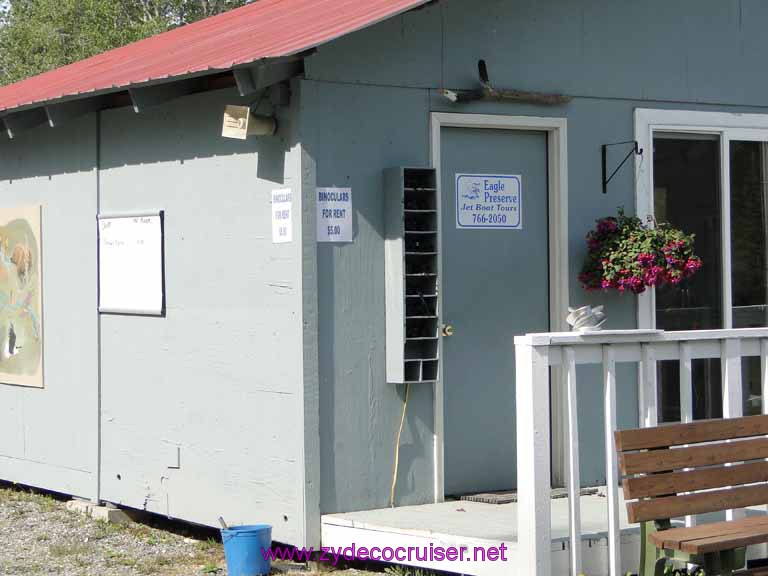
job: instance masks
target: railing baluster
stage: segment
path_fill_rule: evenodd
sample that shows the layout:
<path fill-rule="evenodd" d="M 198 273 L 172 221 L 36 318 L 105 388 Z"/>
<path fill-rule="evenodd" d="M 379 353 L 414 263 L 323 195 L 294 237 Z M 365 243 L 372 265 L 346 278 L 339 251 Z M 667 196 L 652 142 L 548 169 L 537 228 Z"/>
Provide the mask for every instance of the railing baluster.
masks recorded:
<path fill-rule="evenodd" d="M 649 344 L 642 344 L 641 349 L 640 377 L 639 388 L 639 403 L 640 409 L 639 422 L 639 426 L 644 428 L 657 426 L 658 422 L 657 375 L 657 365 L 653 346 Z"/>
<path fill-rule="evenodd" d="M 733 338 L 728 338 L 721 341 L 721 364 L 722 384 L 723 418 L 735 418 L 743 415 L 743 404 L 741 376 L 740 340 Z M 726 510 L 726 520 L 732 520 L 744 517 L 743 510 Z"/>
<path fill-rule="evenodd" d="M 760 339 L 760 346 L 761 375 L 762 411 L 763 414 L 768 414 L 768 340 L 764 339 Z"/>
<path fill-rule="evenodd" d="M 689 423 L 693 421 L 692 369 L 691 346 L 689 342 L 683 342 L 680 346 L 680 417 L 681 423 Z"/>
<path fill-rule="evenodd" d="M 582 567 L 581 548 L 580 490 L 579 438 L 578 427 L 578 409 L 575 354 L 571 347 L 565 347 L 564 352 L 566 375 L 567 423 L 567 484 L 569 503 L 569 514 L 571 576 L 580 576 Z"/>
<path fill-rule="evenodd" d="M 768 414 L 768 339 L 760 339 L 760 355 L 761 377 L 761 400 L 762 414 Z M 768 506 L 766 506 L 766 510 L 768 511 Z"/>
<path fill-rule="evenodd" d="M 721 344 L 721 361 L 723 396 L 723 418 L 729 418 L 740 417 L 743 413 L 743 403 L 741 381 L 741 367 L 740 344 L 738 339 L 729 338 L 723 340 Z"/>
<path fill-rule="evenodd" d="M 680 359 L 679 363 L 680 371 L 680 421 L 683 423 L 689 423 L 693 421 L 692 366 L 692 352 L 690 342 L 682 342 L 680 345 Z M 696 516 L 689 515 L 685 517 L 685 525 L 689 527 L 695 525 L 696 521 Z"/>
<path fill-rule="evenodd" d="M 603 345 L 604 403 L 604 415 L 607 496 L 608 504 L 608 560 L 610 576 L 621 576 L 618 482 L 617 456 L 615 446 L 614 432 L 617 428 L 616 409 L 616 370 L 615 353 L 610 345 Z"/>
<path fill-rule="evenodd" d="M 760 339 L 760 367 L 761 389 L 761 414 L 768 414 L 768 340 L 764 339 Z M 768 546 L 765 544 L 760 544 L 755 552 L 757 557 L 765 558 L 768 554 Z M 768 506 L 765 507 L 766 511 L 768 511 Z"/>

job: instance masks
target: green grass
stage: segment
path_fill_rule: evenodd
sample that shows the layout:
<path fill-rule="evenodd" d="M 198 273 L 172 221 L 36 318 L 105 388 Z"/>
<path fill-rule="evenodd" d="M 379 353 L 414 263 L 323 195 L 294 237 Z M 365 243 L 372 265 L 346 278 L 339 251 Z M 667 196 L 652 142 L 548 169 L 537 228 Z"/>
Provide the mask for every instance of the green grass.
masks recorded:
<path fill-rule="evenodd" d="M 55 558 L 65 558 L 75 556 L 81 556 L 93 554 L 93 548 L 87 544 L 71 545 L 61 545 L 57 544 L 49 547 L 48 550 L 50 555 Z"/>
<path fill-rule="evenodd" d="M 222 544 L 213 539 L 209 539 L 199 542 L 199 547 L 201 552 L 206 554 L 219 552 L 222 548 Z"/>
<path fill-rule="evenodd" d="M 402 565 L 392 565 L 394 566 L 389 566 L 383 571 L 389 576 L 436 576 L 435 572 L 428 570 L 424 570 Z"/>
<path fill-rule="evenodd" d="M 100 521 L 95 523 L 91 538 L 95 540 L 103 540 L 115 534 L 123 533 L 126 530 L 120 525 Z"/>
<path fill-rule="evenodd" d="M 10 488 L 0 488 L 0 505 L 11 505 L 21 503 L 32 503 L 38 505 L 43 512 L 51 512 L 56 510 L 61 504 L 50 495 L 38 493 L 30 489 L 23 490 Z"/>

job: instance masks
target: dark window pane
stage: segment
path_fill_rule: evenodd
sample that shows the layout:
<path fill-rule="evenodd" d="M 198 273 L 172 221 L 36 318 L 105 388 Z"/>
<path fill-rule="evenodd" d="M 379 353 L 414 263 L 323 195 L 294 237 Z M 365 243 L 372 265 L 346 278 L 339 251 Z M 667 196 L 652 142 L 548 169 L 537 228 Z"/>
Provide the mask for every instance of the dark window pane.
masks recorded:
<path fill-rule="evenodd" d="M 766 235 L 765 216 L 766 178 L 768 170 L 768 146 L 762 142 L 734 142 L 730 145 L 731 163 L 731 236 L 733 327 L 766 327 Z"/>
<path fill-rule="evenodd" d="M 733 141 L 730 146 L 731 178 L 731 234 L 733 326 L 737 328 L 766 326 L 766 294 L 768 287 L 766 280 L 766 195 L 768 191 L 768 146 L 765 142 Z M 756 357 L 742 358 L 742 375 L 744 406 L 744 415 L 761 414 L 762 399 L 760 375 L 760 360 Z"/>
<path fill-rule="evenodd" d="M 693 278 L 683 281 L 678 287 L 668 286 L 656 290 L 656 317 L 657 327 L 666 330 L 713 329 L 722 327 L 721 290 L 722 282 L 721 264 L 719 160 L 719 142 L 715 140 L 656 138 L 654 142 L 654 188 L 655 216 L 658 222 L 667 222 L 687 233 L 695 234 L 695 252 L 702 258 L 704 266 Z"/>
<path fill-rule="evenodd" d="M 721 364 L 719 359 L 694 359 L 692 365 L 693 397 L 692 395 L 693 415 L 694 420 L 718 418 L 722 418 Z M 659 401 L 661 407 L 660 422 L 681 422 L 679 387 L 680 367 L 678 360 L 673 361 L 662 361 L 658 363 Z"/>
<path fill-rule="evenodd" d="M 695 234 L 695 252 L 704 261 L 704 266 L 693 278 L 685 280 L 677 287 L 665 287 L 656 289 L 656 326 L 668 330 L 713 329 L 722 328 L 722 293 L 720 173 L 719 139 L 667 136 L 654 138 L 654 203 L 656 221 L 669 223 L 687 233 Z M 718 417 L 722 414 L 720 360 L 694 360 L 693 365 L 693 393 L 694 415 L 696 419 Z M 680 421 L 679 393 L 679 365 L 675 362 L 659 362 L 659 399 L 662 421 Z"/>

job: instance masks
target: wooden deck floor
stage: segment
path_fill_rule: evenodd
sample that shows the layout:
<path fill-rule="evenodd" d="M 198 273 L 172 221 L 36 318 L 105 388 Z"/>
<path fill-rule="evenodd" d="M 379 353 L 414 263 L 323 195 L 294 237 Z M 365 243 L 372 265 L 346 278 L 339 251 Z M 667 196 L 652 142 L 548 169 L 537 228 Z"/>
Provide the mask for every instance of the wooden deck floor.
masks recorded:
<path fill-rule="evenodd" d="M 322 517 L 322 546 L 347 548 L 353 544 L 357 547 L 415 547 L 444 546 L 467 547 L 470 558 L 463 562 L 436 562 L 422 561 L 400 562 L 420 567 L 476 576 L 514 576 L 518 573 L 516 568 L 517 524 L 517 503 L 498 505 L 459 501 L 328 515 Z M 602 488 L 597 495 L 581 496 L 583 572 L 591 576 L 607 575 L 607 502 Z M 552 500 L 552 574 L 565 575 L 569 573 L 568 519 L 567 498 Z M 637 572 L 639 560 L 639 528 L 628 524 L 623 500 L 621 506 L 622 547 L 621 556 L 623 572 Z M 475 561 L 473 557 L 474 547 L 498 547 L 503 543 L 507 548 L 507 562 Z"/>
<path fill-rule="evenodd" d="M 507 562 L 476 561 L 472 557 L 460 564 L 456 562 L 409 562 L 415 566 L 477 576 L 512 576 L 516 575 L 517 503 L 499 505 L 460 501 L 327 515 L 322 516 L 322 546 L 346 547 L 351 545 L 373 547 L 443 546 L 468 547 L 470 557 L 475 547 L 498 547 L 503 543 L 507 549 Z M 607 522 L 607 504 L 601 489 L 599 495 L 581 496 L 584 573 L 596 576 L 607 572 L 607 541 L 605 533 Z M 552 500 L 552 546 L 553 574 L 568 574 L 568 521 L 567 498 Z M 639 558 L 639 529 L 628 525 L 622 504 L 622 566 L 636 573 Z"/>

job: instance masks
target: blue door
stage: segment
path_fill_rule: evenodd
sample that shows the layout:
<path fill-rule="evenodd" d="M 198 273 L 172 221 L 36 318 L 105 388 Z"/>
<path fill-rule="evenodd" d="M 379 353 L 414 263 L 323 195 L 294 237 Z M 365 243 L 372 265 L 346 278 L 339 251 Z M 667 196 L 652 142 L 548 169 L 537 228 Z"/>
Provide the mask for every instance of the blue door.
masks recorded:
<path fill-rule="evenodd" d="M 465 128 L 443 128 L 441 134 L 442 246 L 443 323 L 453 328 L 453 335 L 443 337 L 444 433 L 445 494 L 454 495 L 516 488 L 516 439 L 514 335 L 549 330 L 547 136 L 546 132 Z M 509 207 L 516 203 L 518 210 Z"/>

